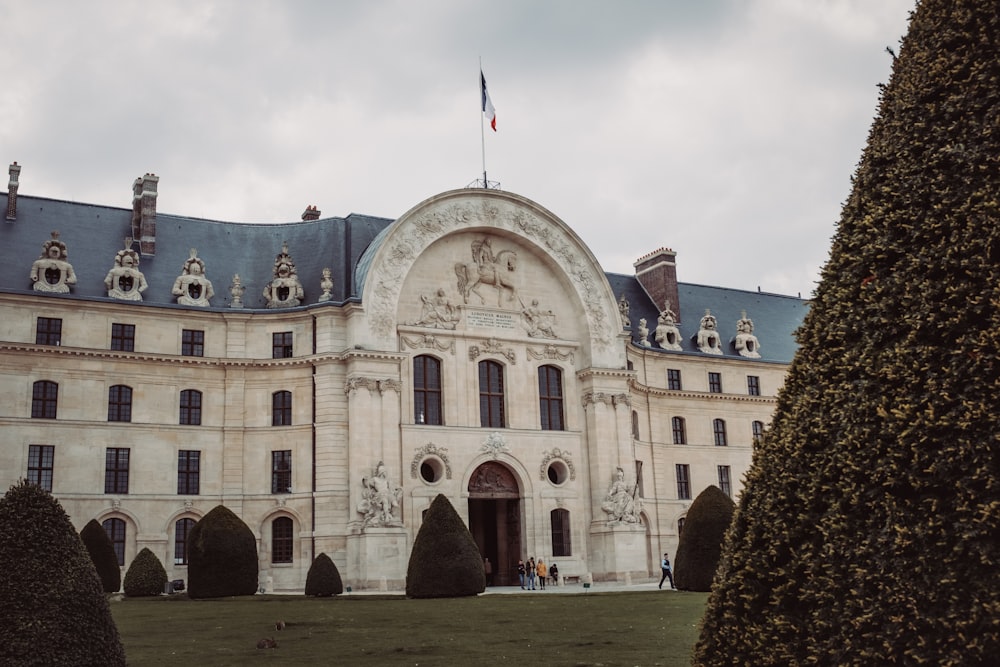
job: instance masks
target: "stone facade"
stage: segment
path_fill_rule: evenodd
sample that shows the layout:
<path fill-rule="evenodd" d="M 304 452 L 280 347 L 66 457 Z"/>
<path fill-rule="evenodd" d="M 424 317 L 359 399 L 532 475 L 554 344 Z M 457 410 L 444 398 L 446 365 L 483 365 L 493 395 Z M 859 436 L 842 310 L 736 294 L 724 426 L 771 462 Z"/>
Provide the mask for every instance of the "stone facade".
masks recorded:
<path fill-rule="evenodd" d="M 116 241 L 90 262 L 72 244 L 89 230 L 62 231 L 80 279 L 72 294 L 37 293 L 24 284 L 0 284 L 0 421 L 6 434 L 0 452 L 0 476 L 10 484 L 21 476 L 51 477 L 51 488 L 79 528 L 91 520 L 120 519 L 124 569 L 144 546 L 160 557 L 170 578 L 186 578 L 180 520 L 197 520 L 220 502 L 239 514 L 258 538 L 262 589 L 301 590 L 311 560 L 323 551 L 335 561 L 347 586 L 402 589 L 409 552 L 424 512 L 438 493 L 447 495 L 494 566 L 496 583 L 508 583 L 518 558 L 534 557 L 557 562 L 561 573 L 605 580 L 655 576 L 662 552 L 673 553 L 686 508 L 703 487 L 722 484 L 735 497 L 751 458 L 753 437 L 769 420 L 790 358 L 767 356 L 768 345 L 791 334 L 806 309 L 802 300 L 727 289 L 722 300 L 756 317 L 761 358 L 745 358 L 734 346 L 736 321 L 717 320 L 723 353 L 704 354 L 696 348 L 697 315 L 717 306 L 710 291 L 671 284 L 680 342 L 669 349 L 649 336 L 644 345 L 633 339 L 632 321 L 655 320 L 666 305 L 653 301 L 635 277 L 608 275 L 566 223 L 528 199 L 500 191 L 456 190 L 428 199 L 396 221 L 384 221 L 376 237 L 345 271 L 330 251 L 310 258 L 306 236 L 328 234 L 330 221 L 304 220 L 295 247 L 302 284 L 292 304 L 230 302 L 218 293 L 211 303 L 178 305 L 169 289 L 180 264 L 172 259 L 195 245 L 215 276 L 243 276 L 250 290 L 260 290 L 276 264 L 218 252 L 193 218 L 183 242 L 154 236 L 170 216 L 148 212 L 142 244 L 171 260 L 141 256 L 147 290 L 137 302 L 108 298 L 102 279 L 127 230 L 112 229 Z M 128 450 L 127 485 L 108 487 L 111 451 Z M 197 494 L 180 486 L 186 452 L 197 452 Z M 58 341 L 39 340 L 40 318 L 61 323 Z M 121 401 L 116 386 L 130 389 L 128 421 L 110 419 Z M 93 295 L 83 290 L 88 262 L 102 269 Z M 6 258 L 29 268 L 38 251 Z M 258 228 L 267 249 L 288 247 Z M 36 459 L 41 445 L 53 454 L 50 466 Z M 757 312 L 783 312 L 768 323 Z M 192 392 L 197 392 L 197 420 L 193 419 Z"/>

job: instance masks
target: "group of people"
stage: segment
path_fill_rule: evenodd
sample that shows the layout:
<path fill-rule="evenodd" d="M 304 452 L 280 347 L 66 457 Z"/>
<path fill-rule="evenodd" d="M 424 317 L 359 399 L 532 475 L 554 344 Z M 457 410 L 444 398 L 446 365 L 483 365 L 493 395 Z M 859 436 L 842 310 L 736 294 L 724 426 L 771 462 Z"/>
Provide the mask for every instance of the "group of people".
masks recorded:
<path fill-rule="evenodd" d="M 554 562 L 551 567 L 547 567 L 543 559 L 539 558 L 536 564 L 534 557 L 529 557 L 528 561 L 519 560 L 517 568 L 521 589 L 526 590 L 536 590 L 536 581 L 539 590 L 544 590 L 546 586 L 546 579 L 551 576 L 553 585 L 558 583 L 558 566 Z"/>

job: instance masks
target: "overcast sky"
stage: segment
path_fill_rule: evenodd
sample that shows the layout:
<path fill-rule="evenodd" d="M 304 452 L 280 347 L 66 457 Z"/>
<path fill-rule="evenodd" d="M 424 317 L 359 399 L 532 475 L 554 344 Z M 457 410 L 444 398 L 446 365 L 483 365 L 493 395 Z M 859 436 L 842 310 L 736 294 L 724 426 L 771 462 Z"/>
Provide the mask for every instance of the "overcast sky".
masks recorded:
<path fill-rule="evenodd" d="M 160 176 L 158 212 L 230 221 L 296 222 L 307 205 L 316 205 L 326 217 L 357 213 L 394 218 L 436 193 L 466 186 L 483 176 L 483 143 L 488 179 L 545 207 L 575 229 L 607 271 L 632 274 L 635 259 L 664 245 L 676 250 L 680 281 L 806 296 L 813 290 L 878 103 L 878 84 L 888 82 L 892 60 L 885 47 L 897 49 L 915 0 L 448 0 L 111 2 L 0 0 L 0 162 L 22 164 L 19 193 L 129 208 L 132 180 L 148 171 Z M 498 131 L 482 130 L 478 83 L 480 58 L 497 115 Z"/>

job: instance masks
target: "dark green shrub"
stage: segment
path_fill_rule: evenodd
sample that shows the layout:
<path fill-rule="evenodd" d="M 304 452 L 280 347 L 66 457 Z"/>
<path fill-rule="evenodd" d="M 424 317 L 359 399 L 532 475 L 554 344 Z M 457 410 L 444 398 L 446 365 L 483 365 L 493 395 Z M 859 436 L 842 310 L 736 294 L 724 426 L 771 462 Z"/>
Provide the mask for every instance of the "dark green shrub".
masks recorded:
<path fill-rule="evenodd" d="M 91 519 L 80 533 L 80 537 L 94 565 L 101 580 L 104 591 L 108 593 L 118 592 L 121 587 L 121 572 L 113 544 L 105 529 L 95 519 Z"/>
<path fill-rule="evenodd" d="M 192 598 L 203 598 L 248 595 L 256 594 L 258 583 L 258 567 L 256 539 L 247 525 L 228 508 L 218 505 L 192 527 L 188 536 L 188 595 Z"/>
<path fill-rule="evenodd" d="M 1000 186 L 1000 14 L 996 0 L 922 0 L 917 4 L 881 101 L 810 310 L 797 334 L 800 345 L 778 400 L 771 428 L 755 453 L 712 590 L 695 655 L 696 665 L 994 665 L 1000 652 L 1000 588 L 996 579 L 1000 553 Z"/>
<path fill-rule="evenodd" d="M 155 596 L 162 593 L 168 580 L 166 572 L 161 562 L 149 548 L 143 548 L 132 562 L 124 579 L 124 594 L 129 597 Z"/>
<path fill-rule="evenodd" d="M 482 557 L 471 533 L 445 496 L 440 494 L 432 502 L 415 539 L 408 564 L 406 584 L 406 596 L 413 598 L 459 597 L 479 594 L 485 590 L 485 575 Z"/>
<path fill-rule="evenodd" d="M 334 562 L 324 553 L 320 553 L 311 565 L 307 574 L 305 589 L 305 596 L 327 596 L 338 595 L 343 592 L 343 585 L 340 573 Z"/>
<path fill-rule="evenodd" d="M 676 553 L 673 574 L 676 587 L 681 590 L 705 592 L 709 591 L 719 562 L 724 536 L 731 522 L 735 507 L 734 502 L 715 485 L 708 487 L 697 496 L 688 510 Z"/>
<path fill-rule="evenodd" d="M 10 488 L 0 502 L 0 570 L 5 574 L 0 579 L 0 661 L 6 665 L 75 665 L 99 667 L 125 665 L 125 653 L 97 572 L 80 538 L 65 511 L 51 495 L 38 486 L 22 480 Z"/>

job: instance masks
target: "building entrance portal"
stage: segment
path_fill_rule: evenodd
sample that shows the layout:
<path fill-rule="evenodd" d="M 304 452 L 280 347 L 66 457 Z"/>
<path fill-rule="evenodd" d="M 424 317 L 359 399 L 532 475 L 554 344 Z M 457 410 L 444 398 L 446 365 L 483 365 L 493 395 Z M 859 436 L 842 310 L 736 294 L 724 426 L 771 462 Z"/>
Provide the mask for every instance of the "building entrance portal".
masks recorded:
<path fill-rule="evenodd" d="M 519 486 L 512 472 L 505 466 L 496 462 L 487 462 L 477 468 L 469 482 L 469 528 L 482 556 L 489 559 L 493 570 L 492 575 L 487 577 L 487 585 L 518 585 L 517 563 L 521 552 L 521 515 Z"/>

